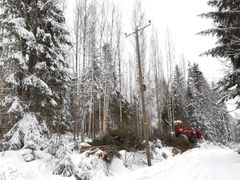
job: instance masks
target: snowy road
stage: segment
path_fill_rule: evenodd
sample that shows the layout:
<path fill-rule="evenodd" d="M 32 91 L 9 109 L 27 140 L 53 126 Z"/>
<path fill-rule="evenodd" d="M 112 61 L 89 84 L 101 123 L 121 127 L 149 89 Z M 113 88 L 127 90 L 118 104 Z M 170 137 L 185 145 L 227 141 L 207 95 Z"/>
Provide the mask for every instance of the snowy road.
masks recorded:
<path fill-rule="evenodd" d="M 230 149 L 214 148 L 209 149 L 207 148 L 194 149 L 185 153 L 159 163 L 149 167 L 142 168 L 132 172 L 124 173 L 120 175 L 108 179 L 115 180 L 176 180 L 240 180 L 240 157 L 237 153 Z"/>

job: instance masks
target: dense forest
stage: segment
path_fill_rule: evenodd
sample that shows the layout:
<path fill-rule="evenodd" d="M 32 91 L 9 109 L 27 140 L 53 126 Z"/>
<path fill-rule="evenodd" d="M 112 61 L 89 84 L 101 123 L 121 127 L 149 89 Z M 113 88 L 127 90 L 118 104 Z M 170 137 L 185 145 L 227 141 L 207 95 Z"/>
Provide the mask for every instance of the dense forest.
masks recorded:
<path fill-rule="evenodd" d="M 111 130 L 120 129 L 137 130 L 138 136 L 143 137 L 144 125 L 142 115 L 137 62 L 136 57 L 126 57 L 122 52 L 125 39 L 123 36 L 120 11 L 114 3 L 78 0 L 75 9 L 74 36 L 70 34 L 65 27 L 64 8 L 66 2 L 49 1 L 24 2 L 26 1 L 2 1 L 1 28 L 1 51 L 2 95 L 1 113 L 8 125 L 8 133 L 4 136 L 12 143 L 12 148 L 17 149 L 22 148 L 29 137 L 25 129 L 34 128 L 39 137 L 47 133 L 60 133 L 72 132 L 75 138 L 87 136 L 93 138 L 105 135 Z M 166 34 L 166 58 L 163 57 L 159 46 L 157 31 L 153 31 L 148 39 L 146 31 L 142 31 L 139 36 L 143 78 L 145 93 L 148 130 L 147 132 L 151 138 L 158 137 L 173 131 L 173 120 L 183 120 L 188 128 L 196 128 L 201 130 L 205 138 L 212 141 L 222 142 L 232 140 L 230 129 L 231 118 L 226 109 L 224 102 L 228 94 L 224 91 L 235 85 L 235 80 L 229 80 L 237 76 L 237 70 L 230 73 L 218 84 L 209 85 L 198 65 L 194 63 L 192 64 L 183 57 L 177 61 L 174 52 L 174 46 L 169 30 Z M 202 34 L 215 33 L 219 38 L 219 46 L 206 53 L 230 59 L 234 66 L 233 70 L 238 69 L 238 59 L 233 55 L 234 50 L 238 51 L 237 40 L 234 34 L 231 46 L 227 45 L 224 35 L 225 31 L 238 31 L 230 27 L 222 32 L 219 28 L 203 31 Z M 133 28 L 143 26 L 147 23 L 146 16 L 141 7 L 141 2 L 137 1 L 133 10 L 132 21 Z M 221 5 L 214 1 L 209 1 L 210 5 L 219 7 L 219 11 L 200 15 L 208 18 L 212 18 L 221 26 L 230 15 L 224 12 L 224 16 L 218 17 L 222 8 L 229 8 L 231 4 Z M 237 88 L 232 90 L 229 96 L 233 98 L 238 95 Z M 123 61 L 130 64 L 122 64 Z"/>
<path fill-rule="evenodd" d="M 65 19 L 66 1 L 48 0 L 0 0 L 0 116 L 0 132 L 1 142 L 7 142 L 7 149 L 16 150 L 24 148 L 43 149 L 48 146 L 46 142 L 51 142 L 54 135 L 72 134 L 74 141 L 83 142 L 87 139 L 99 139 L 114 131 L 132 131 L 140 139 L 150 140 L 159 139 L 174 132 L 174 121 L 182 120 L 187 128 L 200 130 L 205 140 L 226 144 L 234 139 L 239 141 L 239 121 L 231 117 L 224 102 L 238 98 L 240 94 L 240 56 L 239 52 L 240 4 L 239 0 L 210 0 L 208 3 L 215 11 L 199 15 L 202 17 L 211 19 L 214 23 L 214 28 L 199 32 L 200 35 L 213 35 L 217 37 L 216 47 L 203 53 L 223 59 L 228 66 L 227 74 L 218 82 L 211 82 L 205 77 L 198 64 L 191 60 L 184 57 L 175 57 L 174 43 L 170 30 L 166 31 L 165 49 L 161 49 L 158 32 L 151 27 L 142 6 L 141 1 L 135 1 L 131 19 L 133 32 L 130 37 L 126 37 L 122 29 L 121 10 L 114 2 L 91 0 L 77 0 L 74 9 L 74 15 L 73 34 L 66 28 Z M 125 48 L 132 48 L 132 54 L 123 53 Z M 239 108 L 239 100 L 236 107 Z"/>

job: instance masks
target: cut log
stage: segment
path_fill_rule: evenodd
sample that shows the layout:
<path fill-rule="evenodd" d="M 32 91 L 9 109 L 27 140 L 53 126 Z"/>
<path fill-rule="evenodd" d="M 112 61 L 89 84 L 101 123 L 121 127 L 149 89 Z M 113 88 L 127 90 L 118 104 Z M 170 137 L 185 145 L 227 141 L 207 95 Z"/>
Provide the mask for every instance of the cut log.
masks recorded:
<path fill-rule="evenodd" d="M 81 152 L 83 152 L 88 150 L 92 151 L 98 149 L 103 150 L 101 151 L 105 151 L 110 148 L 112 147 L 110 146 L 79 146 L 80 153 Z"/>
<path fill-rule="evenodd" d="M 117 149 L 112 146 L 108 145 L 104 145 L 106 146 L 79 146 L 79 149 L 81 153 L 87 151 L 86 154 L 87 157 L 91 156 L 89 155 L 93 155 L 97 153 L 99 154 L 96 154 L 100 157 L 102 157 L 104 161 L 109 162 L 111 162 L 114 157 L 120 157 L 120 154 L 119 154 Z M 98 151 L 101 150 L 100 152 Z"/>

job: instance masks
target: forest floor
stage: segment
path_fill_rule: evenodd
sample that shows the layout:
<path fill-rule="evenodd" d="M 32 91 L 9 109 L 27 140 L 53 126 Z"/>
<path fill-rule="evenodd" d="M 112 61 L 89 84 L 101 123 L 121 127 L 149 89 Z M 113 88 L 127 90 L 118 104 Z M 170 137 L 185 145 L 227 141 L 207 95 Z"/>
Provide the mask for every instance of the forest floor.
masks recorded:
<path fill-rule="evenodd" d="M 124 151 L 121 152 L 122 156 L 122 159 L 115 158 L 109 166 L 96 156 L 90 157 L 86 157 L 83 152 L 82 154 L 76 152 L 71 155 L 73 163 L 81 170 L 85 169 L 86 171 L 82 174 L 86 179 L 103 180 L 177 180 L 240 180 L 240 155 L 236 152 L 235 148 L 230 148 L 219 146 L 202 144 L 200 147 L 192 149 L 182 154 L 172 156 L 170 148 L 163 147 L 156 150 L 154 155 L 153 164 L 151 167 L 147 167 L 145 162 L 145 154 L 141 152 L 131 156 Z M 75 180 L 75 176 L 67 177 L 52 175 L 51 156 L 47 157 L 47 155 L 42 152 L 37 152 L 39 157 L 42 156 L 42 159 L 38 159 L 30 162 L 25 162 L 23 156 L 26 150 L 22 150 L 18 151 L 8 151 L 0 153 L 0 180 Z M 162 158 L 163 152 L 167 155 L 166 159 Z"/>

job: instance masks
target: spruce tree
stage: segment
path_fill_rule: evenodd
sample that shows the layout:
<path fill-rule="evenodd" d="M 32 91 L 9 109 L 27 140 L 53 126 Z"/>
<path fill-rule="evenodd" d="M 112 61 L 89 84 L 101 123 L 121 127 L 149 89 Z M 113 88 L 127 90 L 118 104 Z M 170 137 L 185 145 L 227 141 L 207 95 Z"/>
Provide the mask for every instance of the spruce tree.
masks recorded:
<path fill-rule="evenodd" d="M 225 103 L 221 102 L 222 94 L 222 93 L 218 91 L 218 90 L 214 85 L 212 90 L 211 88 L 211 94 L 212 108 L 211 112 L 212 116 L 214 122 L 213 125 L 216 130 L 216 138 L 218 142 L 221 142 L 226 143 L 232 140 L 232 137 L 233 135 L 230 128 L 231 126 L 231 124 L 232 118 L 227 110 Z"/>
<path fill-rule="evenodd" d="M 60 127 L 63 119 L 67 120 L 68 111 L 67 105 L 67 101 L 69 89 L 68 85 L 70 81 L 66 72 L 67 65 L 65 61 L 65 56 L 64 47 L 70 44 L 68 37 L 69 33 L 64 27 L 65 19 L 62 12 L 58 6 L 58 0 L 38 0 L 34 1 L 24 0 L 4 0 L 1 5 L 3 12 L 0 16 L 0 25 L 4 30 L 3 36 L 6 47 L 12 51 L 4 60 L 4 67 L 13 66 L 11 71 L 5 79 L 7 86 L 13 89 L 6 98 L 4 103 L 8 110 L 7 112 L 12 115 L 12 120 L 16 123 L 6 137 L 12 144 L 12 148 L 17 149 L 21 148 L 25 146 L 31 133 L 35 132 L 38 135 L 30 137 L 36 146 L 41 144 L 40 140 L 46 131 L 47 133 L 47 128 L 43 128 L 42 124 L 46 122 L 52 130 Z"/>
<path fill-rule="evenodd" d="M 175 110 L 174 115 L 175 119 L 177 119 L 185 121 L 187 118 L 187 114 L 186 103 L 187 105 L 186 96 L 186 84 L 184 76 L 177 64 L 177 66 L 175 68 L 175 72 L 174 74 L 172 86 L 172 90 L 174 95 L 174 103 L 175 107 L 174 108 Z"/>
<path fill-rule="evenodd" d="M 231 63 L 232 67 L 226 76 L 222 80 L 220 83 L 222 90 L 226 91 L 227 93 L 223 100 L 230 98 L 234 98 L 240 95 L 240 55 L 239 51 L 240 47 L 240 0 L 208 0 L 208 5 L 216 9 L 215 11 L 207 13 L 200 15 L 203 17 L 212 19 L 214 24 L 214 28 L 210 29 L 200 32 L 200 34 L 207 35 L 213 35 L 217 37 L 216 47 L 207 51 L 206 54 L 211 55 L 215 57 L 219 57 Z M 237 106 L 240 106 L 239 102 Z"/>
<path fill-rule="evenodd" d="M 188 103 L 187 107 L 188 111 L 188 119 L 187 123 L 188 123 L 190 129 L 194 129 L 196 128 L 200 130 L 205 138 L 212 141 L 226 143 L 224 142 L 229 142 L 232 138 L 230 131 L 230 117 L 227 112 L 226 106 L 219 101 L 220 95 L 218 96 L 216 95 L 216 90 L 212 90 L 205 79 L 197 64 L 192 64 L 194 65 L 189 68 L 187 92 Z"/>
<path fill-rule="evenodd" d="M 202 105 L 203 107 L 203 97 L 201 93 L 202 86 L 203 86 L 201 82 L 199 81 L 202 76 L 202 73 L 201 73 L 197 64 L 194 64 L 193 66 L 189 68 L 188 77 L 187 98 L 188 96 L 188 107 L 187 105 L 189 116 L 188 125 L 192 128 L 197 128 L 201 130 L 202 131 L 204 131 L 204 122 L 205 118 L 203 118 Z"/>

